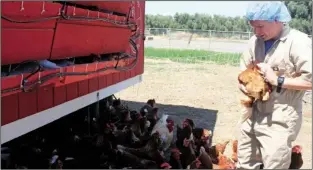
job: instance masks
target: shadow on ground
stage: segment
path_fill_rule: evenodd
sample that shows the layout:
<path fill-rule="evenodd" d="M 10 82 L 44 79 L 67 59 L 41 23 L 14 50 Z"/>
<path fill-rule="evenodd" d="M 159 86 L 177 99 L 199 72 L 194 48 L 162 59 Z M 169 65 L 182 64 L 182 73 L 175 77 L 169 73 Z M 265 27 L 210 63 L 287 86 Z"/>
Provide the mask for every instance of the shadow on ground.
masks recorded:
<path fill-rule="evenodd" d="M 168 114 L 175 122 L 175 126 L 174 135 L 176 138 L 176 124 L 178 124 L 181 126 L 182 121 L 187 118 L 189 118 L 193 120 L 196 126 L 196 127 L 205 128 L 211 130 L 214 135 L 214 130 L 217 118 L 217 114 L 218 112 L 217 110 L 213 110 L 198 108 L 180 105 L 173 105 L 163 104 L 157 103 L 157 107 L 159 108 L 159 117 L 163 114 Z M 145 105 L 145 103 L 143 102 L 138 102 L 123 100 L 122 102 L 126 104 L 130 109 L 139 111 L 141 107 Z"/>

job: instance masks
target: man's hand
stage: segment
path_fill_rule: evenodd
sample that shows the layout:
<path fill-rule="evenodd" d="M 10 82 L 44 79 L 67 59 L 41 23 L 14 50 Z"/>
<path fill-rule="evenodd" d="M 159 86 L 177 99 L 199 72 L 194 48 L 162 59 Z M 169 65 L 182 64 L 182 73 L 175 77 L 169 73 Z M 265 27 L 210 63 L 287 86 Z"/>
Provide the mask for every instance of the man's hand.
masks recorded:
<path fill-rule="evenodd" d="M 277 79 L 278 77 L 272 68 L 267 64 L 263 63 L 260 63 L 256 65 L 259 67 L 259 71 L 263 76 L 265 80 L 266 81 L 272 85 L 277 86 Z"/>
<path fill-rule="evenodd" d="M 282 86 L 282 88 L 286 89 L 301 90 L 311 90 L 312 88 L 312 83 L 309 81 L 307 81 L 297 77 L 298 78 L 293 78 L 285 77 L 284 83 Z M 263 76 L 265 80 L 266 81 L 272 85 L 277 86 L 277 80 L 278 76 L 277 76 L 272 68 L 267 64 L 263 63 L 260 63 L 256 65 L 258 66 L 260 71 L 259 71 Z"/>

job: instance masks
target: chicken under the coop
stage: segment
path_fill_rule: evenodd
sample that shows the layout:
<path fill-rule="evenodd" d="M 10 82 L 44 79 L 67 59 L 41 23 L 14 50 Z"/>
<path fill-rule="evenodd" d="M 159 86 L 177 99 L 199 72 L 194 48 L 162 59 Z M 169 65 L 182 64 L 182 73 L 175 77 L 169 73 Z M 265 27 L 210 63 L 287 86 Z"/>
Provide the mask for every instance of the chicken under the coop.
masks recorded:
<path fill-rule="evenodd" d="M 87 107 L 34 131 L 3 145 L 1 151 L 1 168 L 15 169 L 26 168 L 31 169 L 35 168 L 52 169 L 114 169 L 125 168 L 148 169 L 235 169 L 237 150 L 236 148 L 237 144 L 234 140 L 233 145 L 234 150 L 232 155 L 228 156 L 224 154 L 225 149 L 229 142 L 227 141 L 212 145 L 212 132 L 207 129 L 196 127 L 194 122 L 191 117 L 185 119 L 182 123 L 182 128 L 169 115 L 163 114 L 160 118 L 156 115 L 161 111 L 156 107 L 156 103 L 154 99 L 150 99 L 142 108 L 146 107 L 148 111 L 147 114 L 142 114 L 144 109 L 138 111 L 130 109 L 122 103 L 120 99 L 105 102 L 101 101 L 100 114 L 99 118 L 94 111 L 93 106 Z M 300 146 L 295 146 L 293 150 L 291 168 L 300 168 L 303 163 Z M 176 139 L 173 135 L 175 124 L 177 128 Z M 170 151 L 170 157 L 164 156 L 166 151 Z M 153 124 L 149 121 L 155 121 Z"/>

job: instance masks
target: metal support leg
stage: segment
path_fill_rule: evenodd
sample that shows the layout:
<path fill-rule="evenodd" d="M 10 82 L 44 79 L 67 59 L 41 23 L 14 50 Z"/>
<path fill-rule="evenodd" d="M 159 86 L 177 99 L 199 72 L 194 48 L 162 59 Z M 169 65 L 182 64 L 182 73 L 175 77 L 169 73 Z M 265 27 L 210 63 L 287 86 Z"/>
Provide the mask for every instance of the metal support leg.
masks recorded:
<path fill-rule="evenodd" d="M 99 93 L 97 93 L 97 97 L 96 110 L 96 120 L 97 132 L 100 133 L 101 133 L 100 130 L 101 129 L 100 126 L 101 128 L 100 122 L 101 124 L 100 119 L 100 106 Z"/>
<path fill-rule="evenodd" d="M 90 137 L 91 133 L 91 119 L 90 106 L 88 106 L 88 113 L 87 117 L 88 125 L 88 134 Z"/>

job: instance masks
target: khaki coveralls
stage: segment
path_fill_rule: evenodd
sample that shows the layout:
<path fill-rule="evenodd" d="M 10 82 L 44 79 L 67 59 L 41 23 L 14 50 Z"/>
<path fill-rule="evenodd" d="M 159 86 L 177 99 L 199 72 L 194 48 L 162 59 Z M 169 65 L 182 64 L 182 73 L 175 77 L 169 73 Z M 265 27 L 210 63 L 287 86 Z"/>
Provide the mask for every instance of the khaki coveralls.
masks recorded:
<path fill-rule="evenodd" d="M 259 169 L 259 164 L 264 163 L 264 169 L 288 169 L 291 162 L 291 153 L 292 143 L 296 138 L 300 130 L 302 122 L 302 101 L 305 91 L 292 90 L 288 89 L 282 89 L 280 93 L 276 93 L 276 87 L 273 88 L 269 101 L 263 102 L 258 101 L 254 104 L 251 118 L 244 122 L 240 128 L 240 136 L 238 142 L 238 169 Z M 249 41 L 249 47 L 247 51 L 243 53 L 240 65 L 242 71 L 250 64 L 252 60 L 267 63 L 271 66 L 279 69 L 279 74 L 288 77 L 298 77 L 311 82 L 312 78 L 312 40 L 305 34 L 299 31 L 292 29 L 286 24 L 279 38 L 273 45 L 265 57 L 264 41 L 253 36 Z"/>

